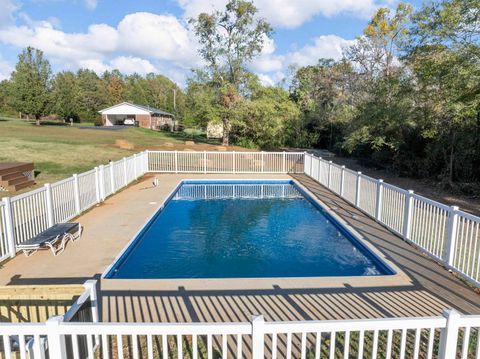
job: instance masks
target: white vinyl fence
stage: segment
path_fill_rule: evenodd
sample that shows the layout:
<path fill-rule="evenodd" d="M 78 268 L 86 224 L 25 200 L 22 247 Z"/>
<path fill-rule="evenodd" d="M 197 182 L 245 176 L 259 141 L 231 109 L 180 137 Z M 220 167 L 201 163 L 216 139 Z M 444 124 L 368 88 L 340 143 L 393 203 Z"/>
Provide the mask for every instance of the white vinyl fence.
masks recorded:
<path fill-rule="evenodd" d="M 116 192 L 147 172 L 147 152 L 143 152 L 115 162 L 111 162 L 107 166 L 102 165 L 91 170 L 80 174 L 75 174 L 71 177 L 16 196 L 3 198 L 0 202 L 0 262 L 17 254 L 16 245 L 29 240 L 41 232 L 57 223 L 68 221 L 102 201 L 108 196 Z"/>
<path fill-rule="evenodd" d="M 54 317 L 42 324 L 0 324 L 0 353 L 5 358 L 19 357 L 26 358 L 74 359 L 97 358 L 109 359 L 168 358 L 188 359 L 207 358 L 248 358 L 257 359 L 270 358 L 274 359 L 281 358 L 317 359 L 324 358 L 426 358 L 455 359 L 480 358 L 480 316 L 463 316 L 453 310 L 446 310 L 444 316 L 354 320 L 280 322 L 265 322 L 262 316 L 253 316 L 251 322 L 221 323 L 99 323 L 91 316 L 89 322 L 72 321 L 73 317 L 67 312 L 66 316 Z M 84 294 L 72 308 L 72 314 L 77 315 L 85 304 L 93 300 L 90 291 Z"/>
<path fill-rule="evenodd" d="M 451 207 L 389 184 L 385 183 L 380 179 L 372 178 L 312 155 L 308 154 L 305 157 L 305 173 L 352 204 L 407 241 L 414 244 L 424 252 L 475 285 L 480 287 L 480 218 L 459 210 L 455 205 Z"/>
<path fill-rule="evenodd" d="M 206 151 L 202 152 L 186 151 L 148 151 L 149 172 L 197 173 L 304 173 L 304 167 L 303 163 L 305 152 L 212 152 Z"/>

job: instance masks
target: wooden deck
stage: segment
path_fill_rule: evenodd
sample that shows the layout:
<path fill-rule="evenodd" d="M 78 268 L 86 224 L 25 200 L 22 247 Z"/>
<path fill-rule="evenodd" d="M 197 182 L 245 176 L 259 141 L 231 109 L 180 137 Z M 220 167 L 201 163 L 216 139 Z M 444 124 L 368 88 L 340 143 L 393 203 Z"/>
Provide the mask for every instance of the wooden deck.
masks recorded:
<path fill-rule="evenodd" d="M 223 290 L 203 289 L 193 289 L 181 286 L 173 290 L 154 285 L 148 286 L 144 289 L 115 289 L 103 281 L 101 290 L 103 321 L 153 322 L 244 321 L 249 320 L 253 314 L 263 314 L 266 320 L 300 320 L 422 316 L 440 315 L 444 308 L 454 308 L 465 314 L 480 314 L 480 296 L 439 265 L 346 202 L 306 176 L 301 175 L 293 177 L 300 182 L 400 268 L 410 279 L 408 283 L 390 283 L 383 285 L 370 284 L 362 286 L 332 282 L 331 286 L 304 288 L 293 288 L 273 283 L 269 288 L 257 289 L 231 288 Z"/>

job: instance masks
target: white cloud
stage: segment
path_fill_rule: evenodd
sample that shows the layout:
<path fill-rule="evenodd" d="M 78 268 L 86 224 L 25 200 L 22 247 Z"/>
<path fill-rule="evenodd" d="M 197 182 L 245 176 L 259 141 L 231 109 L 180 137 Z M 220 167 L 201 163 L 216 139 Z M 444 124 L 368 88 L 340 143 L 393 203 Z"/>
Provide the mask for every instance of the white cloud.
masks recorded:
<path fill-rule="evenodd" d="M 347 40 L 335 35 L 323 35 L 315 38 L 312 43 L 293 51 L 280 55 L 275 54 L 275 45 L 272 40 L 267 45 L 268 49 L 250 64 L 250 68 L 257 73 L 264 84 L 272 85 L 277 83 L 285 77 L 284 73 L 290 64 L 294 64 L 300 66 L 307 66 L 316 64 L 320 58 L 329 58 L 337 60 L 342 59 L 342 53 L 344 48 L 352 45 L 355 40 Z"/>
<path fill-rule="evenodd" d="M 72 61 L 79 61 L 88 59 L 92 57 L 98 58 L 99 55 L 115 51 L 118 43 L 118 35 L 117 30 L 105 24 L 91 25 L 86 33 L 66 33 L 57 29 L 48 21 L 35 22 L 32 27 L 27 25 L 19 26 L 13 26 L 0 30 L 0 42 L 16 46 L 22 48 L 30 46 L 40 49 L 46 53 L 46 55 L 61 59 Z"/>
<path fill-rule="evenodd" d="M 9 78 L 11 73 L 14 69 L 14 67 L 8 62 L 2 59 L 0 55 L 0 81 L 4 80 Z"/>
<path fill-rule="evenodd" d="M 184 72 L 191 67 L 199 64 L 199 58 L 196 51 L 197 43 L 188 30 L 177 18 L 171 15 L 159 15 L 143 12 L 126 15 L 116 27 L 104 24 L 93 24 L 89 26 L 86 32 L 72 33 L 62 31 L 48 21 L 28 21 L 24 18 L 24 25 L 18 26 L 11 25 L 0 30 L 0 43 L 11 45 L 21 48 L 32 46 L 42 50 L 51 61 L 60 67 L 74 70 L 81 67 L 86 67 L 100 73 L 109 69 L 116 68 L 129 73 L 135 72 L 144 73 L 155 71 L 158 67 L 151 62 L 165 63 L 164 67 L 179 77 L 173 69 L 177 68 Z"/>
<path fill-rule="evenodd" d="M 286 56 L 291 64 L 295 64 L 300 66 L 304 66 L 316 64 L 320 58 L 330 58 L 336 60 L 341 60 L 343 48 L 350 46 L 354 43 L 354 40 L 347 40 L 335 35 L 323 35 L 314 39 L 314 43 L 306 45 L 302 48 L 286 55 Z"/>
<path fill-rule="evenodd" d="M 117 69 L 121 72 L 125 74 L 130 74 L 137 73 L 142 75 L 154 72 L 158 72 L 155 66 L 149 61 L 141 58 L 128 56 L 121 56 L 113 59 L 110 63 L 110 67 L 113 69 Z"/>
<path fill-rule="evenodd" d="M 162 60 L 175 61 L 181 62 L 189 65 L 193 63 L 197 57 L 196 50 L 196 44 L 192 35 L 184 25 L 173 15 L 159 15 L 144 12 L 140 13 L 136 13 L 125 16 L 118 26 L 118 33 L 121 41 L 120 47 L 124 50 L 142 56 L 147 56 Z"/>
<path fill-rule="evenodd" d="M 259 56 L 253 61 L 251 65 L 251 69 L 257 72 L 265 72 L 278 71 L 283 68 L 283 57 L 275 54 L 276 46 L 274 40 L 265 36 L 264 41 L 264 46 Z"/>
<path fill-rule="evenodd" d="M 92 10 L 96 9 L 97 5 L 98 5 L 98 1 L 96 0 L 85 0 L 85 7 L 86 5 L 87 9 Z"/>
<path fill-rule="evenodd" d="M 347 14 L 359 18 L 369 18 L 376 9 L 381 6 L 389 6 L 397 0 L 293 0 L 256 0 L 255 4 L 259 10 L 259 15 L 265 18 L 274 26 L 289 28 L 296 28 L 317 15 L 321 15 L 330 17 L 342 14 Z M 177 0 L 178 4 L 184 9 L 186 17 L 194 17 L 203 12 L 210 12 L 214 9 L 223 9 L 228 0 Z"/>
<path fill-rule="evenodd" d="M 15 11 L 19 9 L 20 6 L 18 5 L 16 1 L 12 0 L 0 0 L 0 28 L 10 25 L 13 21 L 13 15 Z"/>
<path fill-rule="evenodd" d="M 280 82 L 286 78 L 285 74 L 281 71 L 279 71 L 272 74 L 268 74 L 260 73 L 258 75 L 260 82 L 265 86 L 274 86 L 278 84 Z"/>

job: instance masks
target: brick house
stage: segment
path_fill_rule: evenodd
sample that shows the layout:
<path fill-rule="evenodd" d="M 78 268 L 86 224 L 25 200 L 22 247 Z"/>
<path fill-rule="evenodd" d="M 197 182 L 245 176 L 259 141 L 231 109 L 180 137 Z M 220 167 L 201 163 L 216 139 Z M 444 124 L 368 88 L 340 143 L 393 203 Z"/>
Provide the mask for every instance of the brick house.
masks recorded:
<path fill-rule="evenodd" d="M 137 125 L 141 127 L 156 130 L 162 129 L 167 127 L 173 131 L 173 128 L 175 119 L 173 114 L 155 108 L 139 105 L 127 102 L 124 102 L 99 111 L 102 117 L 102 122 L 104 126 L 127 125 Z"/>

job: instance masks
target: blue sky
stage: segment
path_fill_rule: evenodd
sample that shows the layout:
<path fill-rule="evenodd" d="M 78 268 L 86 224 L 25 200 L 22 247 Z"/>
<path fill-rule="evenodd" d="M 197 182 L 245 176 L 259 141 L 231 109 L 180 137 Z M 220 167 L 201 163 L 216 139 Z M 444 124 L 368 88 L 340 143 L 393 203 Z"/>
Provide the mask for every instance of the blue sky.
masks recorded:
<path fill-rule="evenodd" d="M 201 12 L 223 7 L 227 0 L 0 0 L 0 79 L 8 77 L 14 66 L 18 54 L 25 46 L 33 46 L 44 51 L 55 71 L 89 68 L 99 73 L 116 68 L 125 73 L 140 73 L 157 72 L 165 74 L 180 84 L 184 83 L 192 67 L 200 66 L 201 62 L 196 51 L 197 43 L 187 24 L 187 19 Z M 370 16 L 380 6 L 394 8 L 398 0 L 254 0 L 260 15 L 265 18 L 273 25 L 275 32 L 271 39 L 267 40 L 262 55 L 249 66 L 266 83 L 275 84 L 287 74 L 289 64 L 303 65 L 314 64 L 321 57 L 339 58 L 343 47 L 348 46 L 356 36 L 360 35 Z M 411 0 L 412 4 L 417 7 L 421 5 L 421 0 Z"/>

